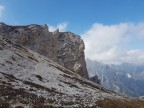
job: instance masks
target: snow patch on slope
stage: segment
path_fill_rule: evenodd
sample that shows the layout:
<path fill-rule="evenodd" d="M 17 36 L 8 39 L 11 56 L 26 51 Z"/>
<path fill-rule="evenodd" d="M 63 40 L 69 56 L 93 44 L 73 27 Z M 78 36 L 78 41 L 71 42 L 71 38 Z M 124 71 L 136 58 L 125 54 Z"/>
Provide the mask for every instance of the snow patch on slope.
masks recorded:
<path fill-rule="evenodd" d="M 127 72 L 127 77 L 130 78 L 132 78 L 132 75 L 128 73 Z"/>

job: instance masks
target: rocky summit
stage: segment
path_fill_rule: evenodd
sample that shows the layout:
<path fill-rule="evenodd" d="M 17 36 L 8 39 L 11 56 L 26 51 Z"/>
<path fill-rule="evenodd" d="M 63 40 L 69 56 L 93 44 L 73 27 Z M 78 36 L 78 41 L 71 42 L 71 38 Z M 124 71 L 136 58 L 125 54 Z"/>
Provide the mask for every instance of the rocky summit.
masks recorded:
<path fill-rule="evenodd" d="M 25 26 L 10 26 L 3 23 L 0 23 L 0 35 L 12 41 L 13 42 L 26 47 L 47 57 L 50 58 L 62 66 L 86 78 L 88 78 L 88 73 L 86 67 L 84 52 L 85 46 L 84 48 L 84 43 L 80 36 L 73 34 L 75 33 L 67 32 L 59 32 L 58 28 L 56 31 L 52 32 L 50 32 L 48 26 L 46 25 L 39 25 L 33 24 Z"/>

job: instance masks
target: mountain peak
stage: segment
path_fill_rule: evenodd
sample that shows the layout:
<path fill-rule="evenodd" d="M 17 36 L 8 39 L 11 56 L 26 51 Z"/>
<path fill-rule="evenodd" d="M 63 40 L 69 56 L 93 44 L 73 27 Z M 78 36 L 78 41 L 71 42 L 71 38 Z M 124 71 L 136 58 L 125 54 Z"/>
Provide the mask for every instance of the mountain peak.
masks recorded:
<path fill-rule="evenodd" d="M 42 25 L 33 24 L 29 25 L 21 26 L 12 26 L 1 23 L 0 26 L 0 35 L 1 35 L 18 44 L 26 47 L 43 55 L 47 57 L 52 59 L 59 64 L 72 71 L 77 73 L 82 76 L 86 78 L 88 78 L 88 73 L 86 67 L 84 52 L 84 43 L 80 36 L 73 34 L 75 33 L 67 32 L 59 32 L 59 30 L 53 31 L 55 32 L 51 32 L 48 30 L 48 26 L 46 24 Z M 79 68 L 75 68 L 78 66 L 79 64 Z"/>

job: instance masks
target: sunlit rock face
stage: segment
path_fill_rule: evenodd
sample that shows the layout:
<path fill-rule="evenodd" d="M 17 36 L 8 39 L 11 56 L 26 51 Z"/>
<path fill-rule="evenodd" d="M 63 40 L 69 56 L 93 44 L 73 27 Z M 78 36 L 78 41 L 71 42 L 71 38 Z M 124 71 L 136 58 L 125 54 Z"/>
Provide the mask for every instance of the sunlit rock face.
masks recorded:
<path fill-rule="evenodd" d="M 73 71 L 86 78 L 88 78 L 88 73 L 86 67 L 84 52 L 84 43 L 80 36 L 73 34 L 75 33 L 67 32 L 59 32 L 58 28 L 56 31 L 52 32 L 50 32 L 48 26 L 46 25 L 39 25 L 33 24 L 25 26 L 10 26 L 3 23 L 0 23 L 0 35 L 11 40 L 11 41 L 23 46 L 24 46 L 47 57 L 50 58 L 59 64 L 72 71 Z"/>

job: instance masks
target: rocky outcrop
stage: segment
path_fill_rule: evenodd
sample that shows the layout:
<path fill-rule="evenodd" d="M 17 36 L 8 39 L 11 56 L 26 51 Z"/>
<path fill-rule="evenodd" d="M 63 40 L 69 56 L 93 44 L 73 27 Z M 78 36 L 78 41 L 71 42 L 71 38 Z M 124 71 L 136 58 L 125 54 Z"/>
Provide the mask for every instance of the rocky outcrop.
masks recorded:
<path fill-rule="evenodd" d="M 59 32 L 58 28 L 56 31 L 52 32 L 50 32 L 47 25 L 38 25 L 34 24 L 25 26 L 10 26 L 3 23 L 0 23 L 0 35 L 11 40 L 11 41 L 19 44 L 26 47 L 43 55 L 49 58 L 50 58 L 59 64 L 72 71 L 73 71 L 86 78 L 88 78 L 88 73 L 86 67 L 84 52 L 85 46 L 84 48 L 84 43 L 80 36 L 73 34 L 75 33 L 67 32 Z"/>
<path fill-rule="evenodd" d="M 100 78 L 99 80 L 97 75 L 94 76 L 90 78 L 91 81 L 96 83 L 100 85 Z"/>

